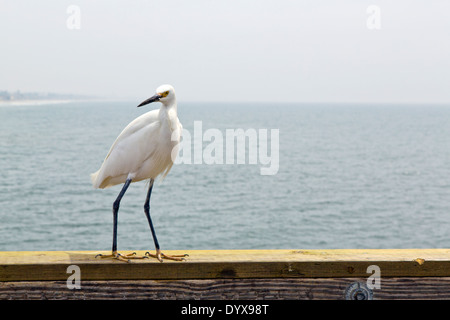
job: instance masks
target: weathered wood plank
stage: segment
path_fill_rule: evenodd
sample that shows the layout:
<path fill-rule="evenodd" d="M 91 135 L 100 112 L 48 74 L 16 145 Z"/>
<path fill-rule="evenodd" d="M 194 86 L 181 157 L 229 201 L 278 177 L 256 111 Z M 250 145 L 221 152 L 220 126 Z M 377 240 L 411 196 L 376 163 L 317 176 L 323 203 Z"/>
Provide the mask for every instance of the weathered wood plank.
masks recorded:
<path fill-rule="evenodd" d="M 189 254 L 187 261 L 181 262 L 167 261 L 160 263 L 153 259 L 133 260 L 130 264 L 110 259 L 94 258 L 98 253 L 107 254 L 109 252 L 81 251 L 0 252 L 0 281 L 23 281 L 64 280 L 68 279 L 67 266 L 74 265 L 80 267 L 82 280 L 176 280 L 199 279 L 298 278 L 328 278 L 367 277 L 367 267 L 374 264 L 381 268 L 381 277 L 450 277 L 450 249 L 345 249 L 341 250 L 206 250 L 166 251 L 167 254 Z M 137 255 L 144 255 L 146 251 L 138 251 Z"/>
<path fill-rule="evenodd" d="M 326 299 L 341 300 L 345 299 L 345 290 L 348 286 L 356 281 L 365 282 L 367 278 L 283 278 L 279 279 L 220 279 L 198 280 L 141 280 L 85 281 L 81 281 L 81 290 L 69 290 L 65 281 L 0 282 L 0 299 L 13 299 L 40 300 L 44 299 L 55 300 L 65 299 L 69 300 L 92 299 L 100 300 L 104 299 L 137 300 L 145 299 L 160 300 L 199 300 L 269 300 L 321 300 Z M 430 277 L 412 278 L 408 277 L 396 278 L 382 277 L 380 289 L 373 289 L 373 300 L 418 299 L 432 299 L 437 300 L 450 299 L 450 277 Z"/>

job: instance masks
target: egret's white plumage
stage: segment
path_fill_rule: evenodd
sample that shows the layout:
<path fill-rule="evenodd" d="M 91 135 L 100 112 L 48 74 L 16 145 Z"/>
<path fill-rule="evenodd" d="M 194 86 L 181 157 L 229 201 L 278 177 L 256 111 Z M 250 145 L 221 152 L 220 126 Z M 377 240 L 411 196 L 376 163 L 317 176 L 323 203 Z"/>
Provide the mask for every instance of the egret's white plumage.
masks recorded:
<path fill-rule="evenodd" d="M 105 188 L 123 183 L 128 179 L 132 179 L 133 182 L 149 179 L 154 179 L 161 174 L 163 178 L 168 174 L 173 164 L 172 156 L 176 156 L 179 141 L 181 136 L 182 126 L 177 115 L 177 106 L 175 94 L 173 87 L 169 85 L 163 85 L 156 90 L 156 94 L 161 94 L 168 92 L 167 96 L 159 99 L 163 106 L 158 110 L 153 110 L 142 115 L 131 122 L 125 128 L 117 138 L 111 147 L 100 169 L 91 175 L 91 178 L 94 188 Z"/>
<path fill-rule="evenodd" d="M 100 169 L 91 175 L 92 185 L 96 188 L 105 188 L 124 183 L 121 191 L 113 204 L 113 237 L 112 254 L 108 256 L 123 261 L 133 258 L 155 257 L 160 261 L 164 258 L 181 261 L 183 256 L 168 256 L 163 254 L 160 249 L 150 215 L 150 198 L 155 178 L 160 175 L 164 178 L 168 173 L 178 152 L 178 146 L 181 136 L 182 126 L 177 115 L 177 105 L 174 88 L 169 85 L 163 85 L 157 88 L 155 95 L 141 103 L 138 107 L 157 101 L 162 103 L 161 109 L 148 112 L 133 120 L 119 135 L 111 147 Z M 117 253 L 117 225 L 120 202 L 131 182 L 141 181 L 150 178 L 149 188 L 144 206 L 144 210 L 149 223 L 156 249 L 156 255 L 148 254 L 144 257 L 137 257 L 132 254 L 125 257 Z"/>

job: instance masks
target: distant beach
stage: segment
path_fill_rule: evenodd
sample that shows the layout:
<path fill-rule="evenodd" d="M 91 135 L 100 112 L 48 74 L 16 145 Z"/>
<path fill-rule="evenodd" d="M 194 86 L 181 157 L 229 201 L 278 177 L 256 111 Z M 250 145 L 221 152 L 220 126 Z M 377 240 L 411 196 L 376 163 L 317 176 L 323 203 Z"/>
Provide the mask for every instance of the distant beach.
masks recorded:
<path fill-rule="evenodd" d="M 0 106 L 11 106 L 32 105 L 39 105 L 58 104 L 62 104 L 74 102 L 79 100 L 12 100 L 4 101 L 0 100 Z"/>

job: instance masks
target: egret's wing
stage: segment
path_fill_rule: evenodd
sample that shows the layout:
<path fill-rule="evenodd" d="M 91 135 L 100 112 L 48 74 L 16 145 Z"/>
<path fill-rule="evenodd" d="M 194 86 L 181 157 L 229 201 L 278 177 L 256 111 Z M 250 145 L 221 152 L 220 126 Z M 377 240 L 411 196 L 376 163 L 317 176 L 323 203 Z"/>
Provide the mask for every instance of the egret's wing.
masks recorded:
<path fill-rule="evenodd" d="M 144 159 L 147 159 L 155 150 L 157 145 L 155 139 L 157 139 L 159 127 L 158 110 L 153 110 L 142 115 L 131 122 L 119 135 L 111 147 L 100 169 L 95 173 L 91 175 L 91 177 L 94 187 L 101 188 L 119 183 L 131 172 L 138 169 Z"/>
<path fill-rule="evenodd" d="M 153 123 L 158 121 L 158 116 L 159 110 L 157 109 L 146 113 L 138 117 L 128 124 L 122 131 L 116 139 L 110 149 L 106 157 L 105 156 L 105 161 L 110 155 L 116 146 L 129 137 L 142 129 L 146 126 Z"/>

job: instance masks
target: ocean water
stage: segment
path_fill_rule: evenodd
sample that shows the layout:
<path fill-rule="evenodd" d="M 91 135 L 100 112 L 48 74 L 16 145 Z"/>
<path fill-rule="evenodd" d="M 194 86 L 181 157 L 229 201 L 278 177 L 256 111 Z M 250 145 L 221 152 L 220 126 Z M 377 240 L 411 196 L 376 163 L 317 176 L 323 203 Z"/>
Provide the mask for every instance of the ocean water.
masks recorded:
<path fill-rule="evenodd" d="M 179 102 L 179 117 L 185 129 L 193 133 L 195 121 L 202 121 L 203 132 L 213 127 L 225 133 L 225 129 L 279 129 L 279 169 L 276 175 L 260 175 L 260 164 L 176 164 L 164 181 L 156 183 L 152 196 L 151 214 L 162 249 L 265 249 L 378 248 L 450 248 L 450 106 L 424 105 L 291 104 L 185 103 Z M 89 175 L 98 169 L 116 137 L 131 120 L 158 105 L 136 108 L 136 102 L 103 102 L 97 101 L 27 105 L 0 105 L 0 250 L 110 250 L 112 240 L 112 204 L 122 186 L 101 190 L 92 189 Z M 147 187 L 146 181 L 131 184 L 123 199 L 119 213 L 118 250 L 142 250 L 155 249 L 143 210 Z"/>

